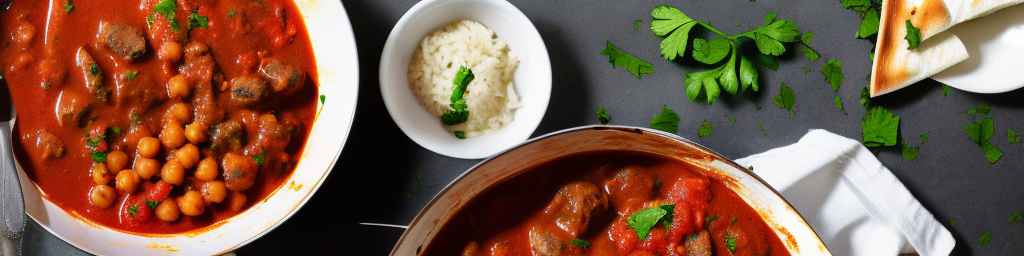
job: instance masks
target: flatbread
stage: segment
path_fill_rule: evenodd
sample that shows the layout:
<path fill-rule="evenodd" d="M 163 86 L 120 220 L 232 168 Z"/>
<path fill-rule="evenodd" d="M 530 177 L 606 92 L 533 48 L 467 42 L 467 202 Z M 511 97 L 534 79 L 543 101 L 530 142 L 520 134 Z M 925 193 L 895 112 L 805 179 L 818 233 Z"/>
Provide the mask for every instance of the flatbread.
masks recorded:
<path fill-rule="evenodd" d="M 938 73 L 968 58 L 968 53 L 960 39 L 950 33 L 942 33 L 953 26 L 1007 7 L 1022 3 L 1024 0 L 888 0 L 883 2 L 881 13 L 880 27 L 876 47 L 869 90 L 872 97 L 882 95 L 908 86 Z M 907 49 L 908 44 L 904 38 L 906 34 L 905 23 L 908 19 L 920 30 L 923 40 L 919 48 L 912 50 Z"/>

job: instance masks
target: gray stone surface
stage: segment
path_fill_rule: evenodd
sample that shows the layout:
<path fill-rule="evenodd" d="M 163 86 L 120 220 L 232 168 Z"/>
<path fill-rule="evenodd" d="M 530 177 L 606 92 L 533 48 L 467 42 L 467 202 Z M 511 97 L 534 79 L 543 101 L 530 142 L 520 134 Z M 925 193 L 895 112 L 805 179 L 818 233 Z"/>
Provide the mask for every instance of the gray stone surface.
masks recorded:
<path fill-rule="evenodd" d="M 761 23 L 764 15 L 771 10 L 816 34 L 814 46 L 825 58 L 811 64 L 799 55 L 787 56 L 778 71 L 762 71 L 762 93 L 748 97 L 729 97 L 709 106 L 687 102 L 683 90 L 682 75 L 699 67 L 665 62 L 658 55 L 659 39 L 647 30 L 649 9 L 667 1 L 512 0 L 538 27 L 547 45 L 553 68 L 553 93 L 548 112 L 535 135 L 597 122 L 593 111 L 600 106 L 606 106 L 615 124 L 643 126 L 665 104 L 681 115 L 680 135 L 695 139 L 699 124 L 706 119 L 714 124 L 714 135 L 697 140 L 734 159 L 797 141 L 808 129 L 822 128 L 853 138 L 860 138 L 860 120 L 864 110 L 857 104 L 860 89 L 867 83 L 871 42 L 854 39 L 859 20 L 855 13 L 842 9 L 838 0 L 770 0 L 668 1 L 695 18 L 709 21 L 728 33 L 738 32 Z M 324 186 L 303 209 L 278 229 L 240 250 L 241 255 L 262 254 L 279 255 L 293 253 L 385 255 L 400 235 L 400 230 L 359 226 L 357 222 L 407 223 L 438 190 L 476 161 L 449 159 L 421 148 L 405 137 L 386 113 L 377 84 L 379 57 L 387 35 L 400 16 L 417 1 L 411 0 L 345 0 L 356 33 L 361 70 L 361 86 L 356 124 L 338 165 Z M 1024 224 L 1007 224 L 1010 212 L 1024 210 L 1024 189 L 1019 184 L 1024 178 L 1024 145 L 1009 145 L 1006 139 L 1007 128 L 1024 131 L 1022 91 L 996 95 L 977 95 L 954 90 L 945 97 L 940 84 L 929 80 L 875 100 L 901 116 L 903 140 L 919 145 L 918 134 L 928 133 L 931 139 L 921 147 L 919 160 L 905 161 L 895 149 L 877 151 L 880 159 L 953 233 L 958 243 L 954 255 L 1012 255 L 1024 250 Z M 993 142 L 1005 152 L 1003 160 L 993 166 L 986 163 L 981 150 L 967 139 L 961 128 L 969 119 L 963 112 L 982 101 L 992 105 L 997 127 Z M 612 68 L 599 53 L 608 40 L 625 50 L 654 63 L 656 73 L 639 81 L 624 71 Z M 26 249 L 29 254 L 66 255 L 78 252 L 33 224 Z M 838 94 L 831 90 L 817 71 L 828 57 L 843 61 L 846 80 Z M 793 117 L 771 104 L 782 81 L 795 88 L 797 111 Z M 846 114 L 832 106 L 833 95 L 840 95 L 845 102 Z M 984 232 L 991 232 L 992 240 L 988 246 L 979 246 L 978 237 Z M 634 32 L 632 22 L 642 18 L 644 28 Z M 763 123 L 767 136 L 757 127 Z"/>

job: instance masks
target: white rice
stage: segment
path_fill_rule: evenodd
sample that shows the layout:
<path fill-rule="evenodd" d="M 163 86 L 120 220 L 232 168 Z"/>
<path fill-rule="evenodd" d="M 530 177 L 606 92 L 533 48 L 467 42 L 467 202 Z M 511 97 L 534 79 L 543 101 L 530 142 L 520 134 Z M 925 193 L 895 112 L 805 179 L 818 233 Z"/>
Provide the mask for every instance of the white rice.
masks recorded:
<path fill-rule="evenodd" d="M 460 66 L 464 65 L 472 70 L 476 78 L 468 85 L 464 98 L 467 102 L 469 111 L 468 119 L 465 123 L 445 127 L 450 131 L 464 131 L 467 137 L 474 137 L 500 129 L 513 121 L 515 109 L 519 107 L 519 100 L 514 88 L 513 77 L 519 61 L 512 55 L 506 42 L 498 38 L 494 32 L 478 22 L 467 20 L 459 20 L 432 32 L 423 39 L 414 54 L 409 66 L 408 75 L 411 88 L 418 98 L 420 103 L 432 114 L 439 117 L 449 109 L 453 78 Z"/>

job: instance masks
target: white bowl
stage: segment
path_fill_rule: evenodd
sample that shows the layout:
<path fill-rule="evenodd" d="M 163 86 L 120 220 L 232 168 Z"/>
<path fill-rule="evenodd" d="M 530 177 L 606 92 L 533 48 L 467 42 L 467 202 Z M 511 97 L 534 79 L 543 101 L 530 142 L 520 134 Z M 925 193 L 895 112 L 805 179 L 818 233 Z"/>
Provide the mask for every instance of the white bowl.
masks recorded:
<path fill-rule="evenodd" d="M 551 91 L 551 65 L 543 40 L 528 18 L 513 5 L 503 0 L 424 0 L 415 5 L 402 16 L 389 35 L 383 50 L 379 70 L 381 93 L 388 111 L 401 130 L 411 139 L 424 148 L 446 156 L 468 159 L 476 159 L 488 157 L 522 142 L 529 138 L 539 124 L 546 111 Z M 499 38 L 507 42 L 512 53 L 520 62 L 513 79 L 522 106 L 515 111 L 514 120 L 503 128 L 488 134 L 466 139 L 458 139 L 445 129 L 438 118 L 427 111 L 420 103 L 409 86 L 407 72 L 411 57 L 422 39 L 431 32 L 449 23 L 464 19 L 478 21 L 497 33 Z"/>
<path fill-rule="evenodd" d="M 26 202 L 26 210 L 29 216 L 54 235 L 87 252 L 99 255 L 210 255 L 226 253 L 252 241 L 267 233 L 293 215 L 314 193 L 328 176 L 342 149 L 353 121 L 358 92 L 358 60 L 354 38 L 346 12 L 339 1 L 295 1 L 309 32 L 318 72 L 319 92 L 327 99 L 318 105 L 319 111 L 301 155 L 301 159 L 290 177 L 275 191 L 261 202 L 256 202 L 247 210 L 235 216 L 202 229 L 178 234 L 159 235 L 133 234 L 109 228 L 75 216 L 46 199 L 36 185 L 27 178 L 20 166 L 18 167 Z"/>

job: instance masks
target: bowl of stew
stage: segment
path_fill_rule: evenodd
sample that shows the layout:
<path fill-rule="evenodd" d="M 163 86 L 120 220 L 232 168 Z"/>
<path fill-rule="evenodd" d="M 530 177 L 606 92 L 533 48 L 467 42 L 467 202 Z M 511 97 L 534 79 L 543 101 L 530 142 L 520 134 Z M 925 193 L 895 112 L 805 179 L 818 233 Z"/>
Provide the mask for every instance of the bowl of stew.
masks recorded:
<path fill-rule="evenodd" d="M 561 131 L 538 137 L 476 165 L 457 178 L 439 193 L 415 218 L 392 250 L 391 255 L 814 255 L 830 255 L 823 242 L 789 203 L 752 172 L 703 146 L 675 135 L 645 128 L 618 126 L 585 126 Z"/>
<path fill-rule="evenodd" d="M 17 111 L 13 129 L 14 148 L 25 197 L 27 214 L 48 231 L 82 250 L 101 255 L 152 254 L 208 255 L 226 253 L 265 234 L 296 212 L 315 192 L 332 169 L 352 125 L 358 90 L 358 66 L 353 35 L 344 9 L 339 1 L 243 0 L 199 0 L 15 1 L 0 13 L 0 28 L 7 37 L 1 38 L 0 66 Z"/>

